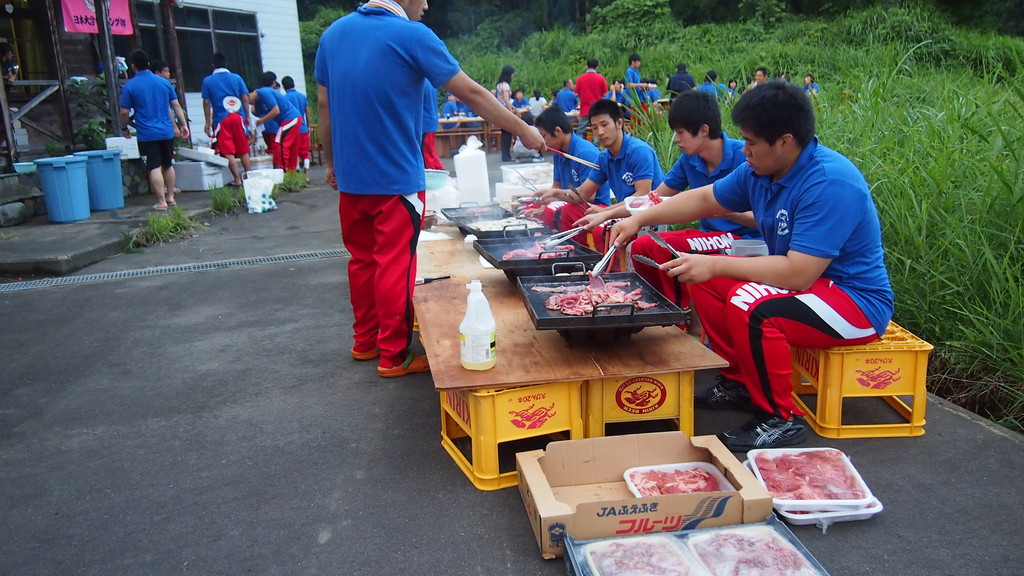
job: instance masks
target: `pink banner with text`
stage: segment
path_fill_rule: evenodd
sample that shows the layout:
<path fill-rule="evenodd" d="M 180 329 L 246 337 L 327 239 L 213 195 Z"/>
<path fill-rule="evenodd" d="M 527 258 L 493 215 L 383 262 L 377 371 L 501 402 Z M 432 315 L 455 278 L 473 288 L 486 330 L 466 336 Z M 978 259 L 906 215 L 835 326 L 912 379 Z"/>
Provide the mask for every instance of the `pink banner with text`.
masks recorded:
<path fill-rule="evenodd" d="M 65 31 L 75 33 L 97 33 L 97 23 L 95 5 L 96 0 L 61 0 Z M 133 29 L 128 4 L 129 0 L 110 0 L 109 17 L 111 33 L 115 35 L 133 35 Z"/>

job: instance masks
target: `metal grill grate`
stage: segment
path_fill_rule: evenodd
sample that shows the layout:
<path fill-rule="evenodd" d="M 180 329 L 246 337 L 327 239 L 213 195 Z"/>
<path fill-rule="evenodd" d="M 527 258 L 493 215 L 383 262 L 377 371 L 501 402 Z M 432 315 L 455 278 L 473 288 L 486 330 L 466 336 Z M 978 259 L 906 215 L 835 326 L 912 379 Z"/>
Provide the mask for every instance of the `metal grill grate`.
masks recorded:
<path fill-rule="evenodd" d="M 220 261 L 216 262 L 156 267 L 98 274 L 90 274 L 78 276 L 69 276 L 40 280 L 0 284 L 0 293 L 68 285 L 81 284 L 162 275 L 247 267 L 278 263 L 349 257 L 350 253 L 346 250 L 340 249 L 291 254 L 267 257 L 250 258 Z"/>

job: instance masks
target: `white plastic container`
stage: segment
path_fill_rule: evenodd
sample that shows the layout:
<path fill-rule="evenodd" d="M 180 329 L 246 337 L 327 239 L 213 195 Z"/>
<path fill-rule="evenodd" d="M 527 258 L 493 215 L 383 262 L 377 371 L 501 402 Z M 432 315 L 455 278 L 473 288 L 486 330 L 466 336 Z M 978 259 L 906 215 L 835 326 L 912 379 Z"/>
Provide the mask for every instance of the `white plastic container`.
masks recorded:
<path fill-rule="evenodd" d="M 490 202 L 490 188 L 486 156 L 481 143 L 474 136 L 470 136 L 469 140 L 455 156 L 454 160 L 460 203 L 475 202 L 482 205 Z"/>
<path fill-rule="evenodd" d="M 480 280 L 474 280 L 465 286 L 471 291 L 467 299 L 466 313 L 460 325 L 460 353 L 462 365 L 468 370 L 486 370 L 494 367 L 496 362 L 496 325 L 487 300 L 482 291 L 482 286 Z"/>
<path fill-rule="evenodd" d="M 859 490 L 863 493 L 863 497 L 855 499 L 805 499 L 773 498 L 775 510 L 783 510 L 791 512 L 823 512 L 860 510 L 870 505 L 875 499 L 870 490 L 856 469 L 845 454 L 837 449 L 823 447 L 821 448 L 798 448 L 758 449 L 752 450 L 747 453 L 749 464 L 751 469 L 760 483 L 767 487 L 769 483 L 765 478 L 766 472 L 760 469 L 758 465 L 758 455 L 770 458 L 826 451 L 838 453 L 840 463 Z"/>

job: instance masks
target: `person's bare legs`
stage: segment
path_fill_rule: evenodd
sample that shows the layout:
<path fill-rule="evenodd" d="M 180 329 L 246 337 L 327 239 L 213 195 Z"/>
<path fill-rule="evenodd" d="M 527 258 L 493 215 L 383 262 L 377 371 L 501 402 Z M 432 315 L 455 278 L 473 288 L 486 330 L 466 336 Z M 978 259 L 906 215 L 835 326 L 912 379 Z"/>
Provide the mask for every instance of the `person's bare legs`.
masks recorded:
<path fill-rule="evenodd" d="M 173 165 L 162 169 L 161 168 L 163 182 L 166 188 L 166 205 L 171 206 L 176 204 L 175 197 L 176 188 L 174 188 L 176 176 Z"/>
<path fill-rule="evenodd" d="M 165 186 L 163 173 L 161 168 L 152 169 L 148 174 L 148 178 L 151 190 L 157 196 L 157 208 L 167 209 L 167 201 L 165 195 Z"/>
<path fill-rule="evenodd" d="M 247 172 L 251 170 L 250 155 L 246 153 L 240 156 L 241 163 L 244 171 Z M 239 177 L 239 183 L 241 180 Z"/>
<path fill-rule="evenodd" d="M 234 155 L 226 154 L 224 156 L 228 161 L 228 167 L 232 175 L 232 180 L 231 185 L 238 186 L 242 186 L 242 181 L 238 169 L 236 162 L 236 158 Z M 247 159 L 247 155 L 244 157 Z"/>

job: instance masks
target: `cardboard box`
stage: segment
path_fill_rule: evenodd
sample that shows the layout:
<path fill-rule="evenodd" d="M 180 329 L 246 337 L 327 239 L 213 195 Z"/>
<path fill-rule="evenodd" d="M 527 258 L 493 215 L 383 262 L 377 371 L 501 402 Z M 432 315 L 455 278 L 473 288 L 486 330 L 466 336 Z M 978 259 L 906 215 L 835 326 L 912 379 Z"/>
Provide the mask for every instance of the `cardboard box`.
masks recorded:
<path fill-rule="evenodd" d="M 520 492 L 542 556 L 548 559 L 564 555 L 564 534 L 569 533 L 578 540 L 761 522 L 772 513 L 772 496 L 727 448 L 714 436 L 687 437 L 683 432 L 661 432 L 552 442 L 545 449 L 519 453 L 516 458 Z M 716 466 L 738 491 L 673 495 L 650 498 L 635 498 L 629 491 L 622 475 L 626 469 L 638 466 L 697 461 L 708 462 Z"/>
<path fill-rule="evenodd" d="M 105 139 L 106 147 L 109 150 L 121 150 L 121 160 L 132 159 L 139 159 L 140 155 L 138 147 L 138 142 L 136 138 L 114 137 L 109 137 Z"/>

